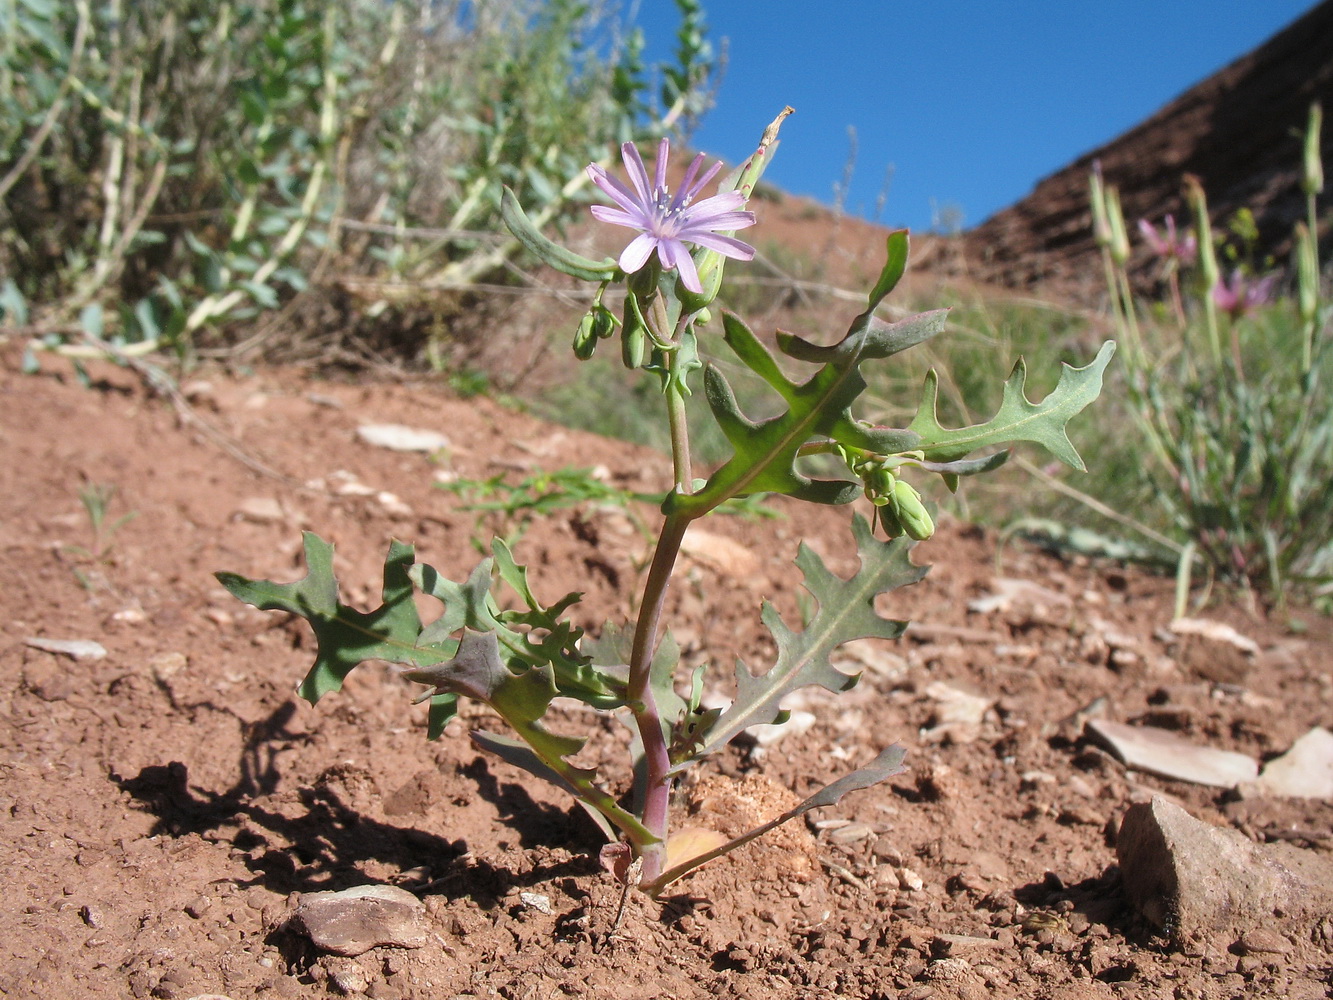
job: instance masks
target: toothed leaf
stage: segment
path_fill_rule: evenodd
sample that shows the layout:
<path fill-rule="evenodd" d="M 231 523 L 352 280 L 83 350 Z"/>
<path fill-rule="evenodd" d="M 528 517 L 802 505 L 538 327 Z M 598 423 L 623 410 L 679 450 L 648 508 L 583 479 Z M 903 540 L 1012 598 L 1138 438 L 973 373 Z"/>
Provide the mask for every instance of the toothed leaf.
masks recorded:
<path fill-rule="evenodd" d="M 1039 403 L 1031 403 L 1024 394 L 1026 365 L 1020 358 L 1005 384 L 1001 406 L 995 416 L 985 423 L 957 429 L 941 427 L 936 414 L 938 379 L 933 370 L 928 373 L 920 406 L 909 428 L 920 437 L 920 447 L 929 462 L 953 462 L 982 447 L 1024 441 L 1040 444 L 1059 460 L 1080 471 L 1086 470 L 1083 461 L 1066 434 L 1066 423 L 1100 395 L 1104 371 L 1115 351 L 1115 342 L 1106 341 L 1092 362 L 1079 369 L 1064 364 L 1056 388 Z"/>
<path fill-rule="evenodd" d="M 820 606 L 803 631 L 794 633 L 771 605 L 766 603 L 761 614 L 778 647 L 778 661 L 766 673 L 756 676 L 739 660 L 736 669 L 737 694 L 734 702 L 708 731 L 697 757 L 717 751 L 738 734 L 752 726 L 772 722 L 780 715 L 782 699 L 801 687 L 816 685 L 837 693 L 855 685 L 860 676 L 843 673 L 829 662 L 829 655 L 842 643 L 868 637 L 891 639 L 900 636 L 908 623 L 881 618 L 873 609 L 876 595 L 921 580 L 927 569 L 913 565 L 908 556 L 913 543 L 902 537 L 886 544 L 873 537 L 870 525 L 858 514 L 852 520 L 861 564 L 859 571 L 846 581 L 831 573 L 813 550 L 802 544 L 796 563 L 805 576 L 804 585 Z"/>
<path fill-rule="evenodd" d="M 219 572 L 215 577 L 235 597 L 262 610 L 280 610 L 305 618 L 314 630 L 318 646 L 315 662 L 298 688 L 299 695 L 314 704 L 326 694 L 339 690 L 348 672 L 369 659 L 428 666 L 453 657 L 457 644 L 451 641 L 421 642 L 421 623 L 413 599 L 409 571 L 414 561 L 413 547 L 394 540 L 384 565 L 383 604 L 367 614 L 341 604 L 332 565 L 334 547 L 309 531 L 303 535 L 308 574 L 296 583 L 284 584 L 245 578 L 233 573 Z"/>
<path fill-rule="evenodd" d="M 703 489 L 692 495 L 671 494 L 665 505 L 666 512 L 698 516 L 732 497 L 761 492 L 781 493 L 823 504 L 848 503 L 859 494 L 859 483 L 811 480 L 795 468 L 798 449 L 814 436 L 827 437 L 846 445 L 885 454 L 914 449 L 918 438 L 910 431 L 876 427 L 853 417 L 850 407 L 867 386 L 858 366 L 865 360 L 886 358 L 933 336 L 944 326 L 944 310 L 913 316 L 896 323 L 884 323 L 867 312 L 857 318 L 841 342 L 824 348 L 788 334 L 779 334 L 777 341 L 781 350 L 793 359 L 821 364 L 820 370 L 805 383 L 792 382 L 782 371 L 773 357 L 741 320 L 730 314 L 724 315 L 724 339 L 740 360 L 769 384 L 788 405 L 784 414 L 754 422 L 742 412 L 725 377 L 712 365 L 705 372 L 705 391 L 711 410 L 736 454 L 708 479 Z"/>

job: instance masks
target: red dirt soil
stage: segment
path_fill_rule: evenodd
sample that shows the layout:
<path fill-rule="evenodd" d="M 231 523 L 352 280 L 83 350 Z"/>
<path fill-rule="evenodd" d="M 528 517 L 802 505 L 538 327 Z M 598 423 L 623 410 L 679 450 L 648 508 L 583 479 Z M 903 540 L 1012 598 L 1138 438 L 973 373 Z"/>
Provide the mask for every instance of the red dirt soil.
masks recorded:
<path fill-rule="evenodd" d="M 896 740 L 907 748 L 910 771 L 702 869 L 658 902 L 633 894 L 613 936 L 619 889 L 596 865 L 597 831 L 560 794 L 472 747 L 467 727 L 498 724 L 472 705 L 436 744 L 424 740 L 424 709 L 394 668 L 367 666 L 314 709 L 292 695 L 314 652 L 306 624 L 239 605 L 211 577 L 217 569 L 288 581 L 300 576 L 301 527 L 335 541 L 344 598 L 361 606 L 377 600 L 381 559 L 391 536 L 416 544 L 420 558 L 453 575 L 475 566 L 474 516 L 431 482 L 437 470 L 480 479 L 508 470 L 604 464 L 613 482 L 641 491 L 665 486 L 660 455 L 549 426 L 484 400 L 458 401 L 429 384 L 335 384 L 279 370 L 240 380 L 213 374 L 191 394 L 201 414 L 291 481 L 258 474 L 202 437 L 123 369 L 95 368 L 95 388 L 81 388 L 58 358 L 26 377 L 9 348 L 0 355 L 0 588 L 6 608 L 0 657 L 0 994 L 13 997 L 310 998 L 345 992 L 395 998 L 884 998 L 1327 997 L 1333 961 L 1320 934 L 1290 934 L 1286 954 L 1236 956 L 1226 939 L 1179 951 L 1129 910 L 1120 896 L 1113 835 L 1127 806 L 1160 791 L 1211 823 L 1328 852 L 1333 805 L 1315 800 L 1253 800 L 1131 772 L 1082 739 L 1074 714 L 1104 697 L 1106 718 L 1171 726 L 1195 741 L 1263 757 L 1281 752 L 1313 725 L 1330 725 L 1333 649 L 1326 621 L 1310 614 L 1302 635 L 1227 603 L 1203 611 L 1254 638 L 1262 651 L 1223 684 L 1206 677 L 1211 665 L 1168 641 L 1172 582 L 1112 564 L 1068 561 L 1010 544 L 998 556 L 993 535 L 949 521 L 914 557 L 934 567 L 924 581 L 883 601 L 883 612 L 917 622 L 903 639 L 857 650 L 865 677 L 849 696 L 806 698 L 815 725 L 765 749 L 738 745 L 681 790 L 679 808 L 696 822 L 731 830 L 766 818 Z M 795 546 L 803 539 L 842 574 L 854 567 L 847 513 L 774 502 L 779 520 L 718 519 L 706 527 L 743 547 L 705 549 L 680 569 L 669 614 L 690 663 L 709 661 L 720 689 L 735 655 L 759 664 L 773 651 L 757 620 L 762 598 L 796 616 Z M 621 510 L 566 510 L 529 529 L 518 550 L 545 598 L 583 589 L 585 624 L 625 614 L 648 544 Z M 322 955 L 286 925 L 297 894 L 376 882 L 400 884 L 423 899 L 434 940 L 419 950 L 378 947 L 354 959 Z M 363 445 L 353 433 L 360 422 L 395 422 L 444 431 L 455 445 L 440 462 Z M 99 559 L 77 493 L 87 483 L 116 486 L 107 521 L 133 511 Z M 940 728 L 939 682 L 996 700 L 979 725 Z M 619 766 L 619 725 L 570 709 L 552 724 L 563 731 L 595 730 L 604 767 Z M 1003 576 L 1042 587 L 987 615 L 967 610 Z M 28 646 L 28 637 L 98 640 L 108 655 L 80 661 Z M 332 491 L 339 469 L 401 498 L 407 509 Z"/>

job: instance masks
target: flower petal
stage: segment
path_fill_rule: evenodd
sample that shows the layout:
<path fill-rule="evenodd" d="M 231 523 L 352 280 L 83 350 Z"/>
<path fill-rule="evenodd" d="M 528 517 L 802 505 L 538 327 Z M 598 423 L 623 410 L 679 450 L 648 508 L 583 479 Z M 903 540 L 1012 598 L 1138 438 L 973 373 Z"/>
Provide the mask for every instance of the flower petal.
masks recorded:
<path fill-rule="evenodd" d="M 646 233 L 641 233 L 632 240 L 621 253 L 618 264 L 621 270 L 628 274 L 637 272 L 646 264 L 654 249 L 658 248 L 661 241 L 657 238 Z"/>
<path fill-rule="evenodd" d="M 744 197 L 738 192 L 727 192 L 712 196 L 689 207 L 689 216 L 691 220 L 702 220 L 721 214 L 740 210 L 744 203 Z"/>
<path fill-rule="evenodd" d="M 655 165 L 655 172 L 654 187 L 652 193 L 654 202 L 666 189 L 666 177 L 669 154 L 669 140 L 664 136 L 659 143 Z"/>
<path fill-rule="evenodd" d="M 756 223 L 754 213 L 748 212 L 726 212 L 700 220 L 691 213 L 689 218 L 684 221 L 682 229 L 693 231 L 728 231 L 746 228 Z"/>
<path fill-rule="evenodd" d="M 634 212 L 628 212 L 608 206 L 596 205 L 590 207 L 590 211 L 597 220 L 614 225 L 642 230 L 646 228 L 640 213 Z"/>
<path fill-rule="evenodd" d="M 692 292 L 701 293 L 702 287 L 696 267 L 688 251 L 682 242 L 676 239 L 664 239 L 659 242 L 658 254 L 666 269 L 679 268 L 680 278 L 685 287 Z"/>
<path fill-rule="evenodd" d="M 610 197 L 625 210 L 632 214 L 644 215 L 644 208 L 640 201 L 616 178 L 610 175 L 602 168 L 596 164 L 590 164 L 587 170 L 588 175 L 596 186 Z"/>
<path fill-rule="evenodd" d="M 649 189 L 647 172 L 637 148 L 631 142 L 627 142 L 622 145 L 622 159 L 633 186 L 637 192 L 640 204 L 646 207 L 652 204 L 653 200 Z"/>
<path fill-rule="evenodd" d="M 685 237 L 692 242 L 707 249 L 711 249 L 729 258 L 747 261 L 753 259 L 755 252 L 754 247 L 740 240 L 714 233 L 694 233 Z"/>

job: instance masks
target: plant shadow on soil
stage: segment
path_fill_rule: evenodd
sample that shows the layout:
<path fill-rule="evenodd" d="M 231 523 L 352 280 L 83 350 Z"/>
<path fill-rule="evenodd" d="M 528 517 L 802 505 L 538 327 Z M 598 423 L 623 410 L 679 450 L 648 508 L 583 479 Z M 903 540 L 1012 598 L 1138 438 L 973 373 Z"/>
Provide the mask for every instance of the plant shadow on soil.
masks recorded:
<path fill-rule="evenodd" d="M 366 882 L 361 863 L 371 859 L 401 870 L 411 869 L 423 854 L 457 869 L 443 873 L 418 890 L 454 898 L 469 896 L 485 907 L 495 906 L 511 889 L 525 889 L 562 876 L 588 874 L 596 869 L 596 831 L 581 813 L 535 802 L 523 786 L 497 780 L 482 757 L 459 769 L 474 784 L 478 796 L 493 805 L 526 850 L 541 846 L 587 848 L 587 854 L 569 862 L 537 867 L 520 875 L 473 857 L 465 840 L 451 840 L 422 830 L 379 821 L 345 802 L 345 786 L 359 779 L 356 768 L 334 764 L 299 794 L 307 812 L 294 818 L 256 804 L 274 792 L 279 776 L 266 749 L 284 741 L 304 738 L 286 729 L 297 708 L 289 701 L 249 729 L 234 786 L 222 793 L 212 793 L 190 786 L 188 766 L 178 761 L 145 766 L 132 778 L 113 774 L 111 779 L 143 809 L 157 817 L 152 833 L 178 838 L 194 833 L 208 839 L 225 840 L 246 855 L 245 864 L 256 876 L 254 883 L 279 893 L 323 891 Z M 221 832 L 223 827 L 240 827 L 235 834 Z"/>

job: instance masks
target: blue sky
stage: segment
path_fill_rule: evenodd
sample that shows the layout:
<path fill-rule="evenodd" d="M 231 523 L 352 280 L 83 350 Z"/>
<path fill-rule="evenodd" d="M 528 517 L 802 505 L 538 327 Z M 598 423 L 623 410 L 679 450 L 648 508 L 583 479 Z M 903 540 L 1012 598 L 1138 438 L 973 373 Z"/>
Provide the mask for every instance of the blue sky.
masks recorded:
<path fill-rule="evenodd" d="M 849 157 L 848 127 L 857 130 L 854 177 L 845 202 L 847 211 L 873 219 L 888 168 L 893 170 L 881 222 L 925 230 L 952 205 L 969 227 L 1026 195 L 1037 181 L 1144 119 L 1171 99 L 1267 39 L 1315 5 L 1313 0 L 928 0 L 703 0 L 715 47 L 726 38 L 727 64 L 716 104 L 694 136 L 693 146 L 736 163 L 753 149 L 763 128 L 786 103 L 798 112 L 783 125 L 782 146 L 764 179 L 788 191 L 831 203 Z M 668 54 L 679 19 L 670 0 L 642 0 L 637 19 L 648 37 L 650 58 Z"/>

